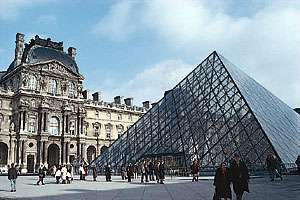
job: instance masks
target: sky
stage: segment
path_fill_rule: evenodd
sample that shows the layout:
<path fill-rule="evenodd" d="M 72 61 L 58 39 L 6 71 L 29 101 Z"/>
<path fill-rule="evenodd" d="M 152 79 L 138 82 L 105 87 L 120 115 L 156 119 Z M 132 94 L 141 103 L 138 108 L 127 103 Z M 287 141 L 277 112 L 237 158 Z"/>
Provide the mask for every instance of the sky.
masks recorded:
<path fill-rule="evenodd" d="M 37 34 L 41 37 L 50 38 L 54 41 L 63 41 L 65 50 L 70 46 L 77 47 L 76 60 L 81 73 L 85 78 L 83 86 L 91 92 L 101 91 L 105 101 L 112 101 L 114 96 L 133 97 L 135 105 L 141 105 L 142 101 L 149 100 L 153 102 L 157 101 L 162 97 L 165 90 L 171 89 L 214 50 L 220 53 L 245 72 L 293 108 L 300 106 L 300 1 L 296 0 L 213 0 L 123 0 L 100 1 L 94 0 L 85 1 L 75 0 L 0 0 L 0 70 L 6 70 L 14 58 L 15 36 L 17 32 L 25 33 L 26 43 Z"/>

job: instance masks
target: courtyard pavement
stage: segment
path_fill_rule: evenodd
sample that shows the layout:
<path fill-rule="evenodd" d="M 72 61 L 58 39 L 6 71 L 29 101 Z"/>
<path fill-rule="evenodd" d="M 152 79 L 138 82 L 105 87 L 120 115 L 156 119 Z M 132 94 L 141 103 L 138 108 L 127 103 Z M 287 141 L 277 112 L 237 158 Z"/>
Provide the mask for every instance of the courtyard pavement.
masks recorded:
<path fill-rule="evenodd" d="M 153 183 L 142 184 L 137 180 L 131 183 L 124 182 L 118 177 L 112 177 L 113 182 L 105 182 L 103 177 L 98 177 L 98 182 L 93 182 L 91 176 L 88 176 L 86 181 L 77 180 L 78 176 L 71 184 L 61 185 L 63 184 L 56 185 L 53 177 L 47 177 L 45 180 L 46 185 L 35 186 L 38 177 L 28 176 L 22 176 L 17 178 L 17 192 L 13 193 L 9 192 L 10 188 L 9 182 L 6 176 L 0 176 L 0 199 L 40 200 L 92 200 L 96 199 L 103 200 L 155 200 L 159 199 L 166 200 L 193 200 L 197 199 L 202 200 L 211 200 L 213 195 L 214 188 L 212 184 L 212 181 L 204 177 L 198 182 L 191 182 L 190 178 L 172 178 L 168 177 L 164 185 Z M 283 181 L 270 182 L 268 178 L 255 178 L 250 180 L 250 193 L 245 194 L 244 200 L 300 200 L 300 176 L 286 176 Z"/>

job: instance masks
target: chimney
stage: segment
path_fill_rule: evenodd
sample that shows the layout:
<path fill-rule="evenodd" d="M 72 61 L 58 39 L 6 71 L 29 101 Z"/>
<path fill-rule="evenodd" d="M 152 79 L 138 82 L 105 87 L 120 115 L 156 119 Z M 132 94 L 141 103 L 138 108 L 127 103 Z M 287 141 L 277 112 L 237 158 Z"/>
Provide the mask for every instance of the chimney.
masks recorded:
<path fill-rule="evenodd" d="M 122 104 L 122 99 L 124 98 L 120 96 L 116 96 L 115 98 L 114 96 L 114 103 L 117 104 Z"/>
<path fill-rule="evenodd" d="M 100 101 L 101 99 L 101 92 L 96 92 L 92 94 L 93 100 L 94 101 Z"/>
<path fill-rule="evenodd" d="M 172 90 L 168 90 L 164 92 L 164 96 L 167 96 L 171 91 L 172 93 Z"/>
<path fill-rule="evenodd" d="M 71 56 L 75 61 L 76 53 L 76 48 L 72 47 L 69 47 L 68 50 L 68 55 Z"/>
<path fill-rule="evenodd" d="M 16 42 L 15 51 L 15 64 L 16 66 L 20 64 L 22 59 L 24 48 L 24 37 L 25 35 L 21 33 L 17 33 L 16 35 L 16 39 L 15 44 Z"/>
<path fill-rule="evenodd" d="M 132 106 L 133 104 L 133 98 L 127 98 L 125 99 L 124 100 L 126 105 L 128 106 Z"/>
<path fill-rule="evenodd" d="M 82 94 L 84 99 L 88 99 L 88 92 L 89 94 L 88 90 L 84 90 L 83 92 L 82 90 Z"/>
<path fill-rule="evenodd" d="M 157 102 L 153 103 L 150 105 L 153 107 L 157 105 Z"/>
<path fill-rule="evenodd" d="M 149 101 L 145 101 L 143 102 L 142 103 L 144 108 L 149 109 L 150 107 L 150 102 Z"/>

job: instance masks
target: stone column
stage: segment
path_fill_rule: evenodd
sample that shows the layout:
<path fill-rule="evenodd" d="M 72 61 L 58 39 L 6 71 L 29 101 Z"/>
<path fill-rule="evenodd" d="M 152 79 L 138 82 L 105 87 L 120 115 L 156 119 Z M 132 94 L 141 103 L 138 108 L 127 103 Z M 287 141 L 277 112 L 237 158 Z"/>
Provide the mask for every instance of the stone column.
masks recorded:
<path fill-rule="evenodd" d="M 61 149 L 62 147 L 62 154 L 61 152 L 62 156 L 61 154 L 61 160 L 62 164 L 66 164 L 66 159 L 65 158 L 66 154 L 66 150 L 65 145 L 66 147 L 66 142 L 62 142 Z"/>
<path fill-rule="evenodd" d="M 84 120 L 84 119 L 85 118 L 81 117 L 80 124 L 80 133 L 82 136 L 83 132 Z"/>
<path fill-rule="evenodd" d="M 46 152 L 46 148 L 45 150 L 46 146 L 46 141 L 43 141 L 42 144 L 43 148 L 42 157 L 42 163 L 45 164 L 46 162 L 46 158 L 45 156 Z"/>
<path fill-rule="evenodd" d="M 48 142 L 46 141 L 44 141 L 45 145 L 44 152 L 45 157 L 44 164 L 47 163 L 48 165 L 48 146 L 47 148 L 48 144 L 47 146 Z"/>
<path fill-rule="evenodd" d="M 81 145 L 78 141 L 77 144 L 77 157 L 79 157 L 80 156 L 81 158 Z"/>
<path fill-rule="evenodd" d="M 41 165 L 42 162 L 43 164 L 43 156 L 44 150 L 43 141 L 40 140 L 39 142 L 38 140 L 40 148 L 39 153 L 39 163 L 37 164 Z"/>
<path fill-rule="evenodd" d="M 82 143 L 82 156 L 83 160 L 86 160 L 87 155 L 86 154 L 86 144 L 84 143 Z"/>
<path fill-rule="evenodd" d="M 65 146 L 66 152 L 66 156 L 65 154 L 66 158 L 66 164 L 69 164 L 69 142 L 66 142 L 66 148 Z"/>

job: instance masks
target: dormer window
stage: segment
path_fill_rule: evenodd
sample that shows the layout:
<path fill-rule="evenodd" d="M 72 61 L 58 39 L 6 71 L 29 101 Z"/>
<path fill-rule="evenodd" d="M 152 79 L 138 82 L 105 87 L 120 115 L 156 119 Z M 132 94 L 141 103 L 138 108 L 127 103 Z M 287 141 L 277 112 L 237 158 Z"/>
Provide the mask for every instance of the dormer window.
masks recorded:
<path fill-rule="evenodd" d="M 36 90 L 37 82 L 37 80 L 35 76 L 31 76 L 29 80 L 29 89 L 32 90 Z"/>
<path fill-rule="evenodd" d="M 57 84 L 56 80 L 52 79 L 50 81 L 50 92 L 52 95 L 56 95 L 57 91 Z"/>

